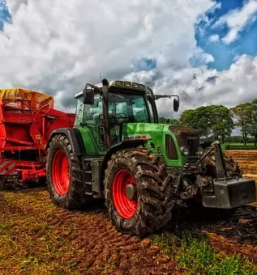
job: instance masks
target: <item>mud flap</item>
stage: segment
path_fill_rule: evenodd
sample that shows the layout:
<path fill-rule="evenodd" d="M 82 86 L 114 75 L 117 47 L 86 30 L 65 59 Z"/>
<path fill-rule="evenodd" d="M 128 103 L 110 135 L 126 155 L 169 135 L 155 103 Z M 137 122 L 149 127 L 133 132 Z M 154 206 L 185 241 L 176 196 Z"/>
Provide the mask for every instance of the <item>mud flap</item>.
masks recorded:
<path fill-rule="evenodd" d="M 203 188 L 203 207 L 214 208 L 229 209 L 239 207 L 256 201 L 256 188 L 254 180 L 240 178 L 238 179 L 214 180 L 212 188 L 209 187 Z"/>

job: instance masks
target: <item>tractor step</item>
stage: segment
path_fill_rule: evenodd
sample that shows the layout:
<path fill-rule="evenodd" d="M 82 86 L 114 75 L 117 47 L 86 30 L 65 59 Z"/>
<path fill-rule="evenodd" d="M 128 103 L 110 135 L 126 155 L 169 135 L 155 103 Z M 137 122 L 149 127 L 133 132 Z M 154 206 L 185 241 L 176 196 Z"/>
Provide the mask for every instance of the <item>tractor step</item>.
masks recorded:
<path fill-rule="evenodd" d="M 103 197 L 103 194 L 100 183 L 100 175 L 101 165 L 103 160 L 100 158 L 83 158 L 82 166 L 83 166 L 84 179 L 83 181 L 86 188 L 86 195 L 88 195 L 93 196 L 98 198 Z"/>
<path fill-rule="evenodd" d="M 85 195 L 89 196 L 93 196 L 92 187 L 92 174 L 91 161 L 90 159 L 86 160 L 84 159 L 83 165 L 84 175 L 84 182 L 86 189 Z"/>

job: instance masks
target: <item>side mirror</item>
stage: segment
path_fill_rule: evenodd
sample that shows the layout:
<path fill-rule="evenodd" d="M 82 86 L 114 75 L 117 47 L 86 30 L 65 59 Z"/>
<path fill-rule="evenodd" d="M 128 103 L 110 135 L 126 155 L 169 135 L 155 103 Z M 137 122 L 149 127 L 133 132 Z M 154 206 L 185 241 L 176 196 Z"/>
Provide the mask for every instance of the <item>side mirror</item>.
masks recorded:
<path fill-rule="evenodd" d="M 86 87 L 83 91 L 84 101 L 83 103 L 89 105 L 93 105 L 94 103 L 94 90 L 90 89 L 86 89 Z"/>
<path fill-rule="evenodd" d="M 179 100 L 178 99 L 174 99 L 173 104 L 173 108 L 176 113 L 179 109 Z"/>

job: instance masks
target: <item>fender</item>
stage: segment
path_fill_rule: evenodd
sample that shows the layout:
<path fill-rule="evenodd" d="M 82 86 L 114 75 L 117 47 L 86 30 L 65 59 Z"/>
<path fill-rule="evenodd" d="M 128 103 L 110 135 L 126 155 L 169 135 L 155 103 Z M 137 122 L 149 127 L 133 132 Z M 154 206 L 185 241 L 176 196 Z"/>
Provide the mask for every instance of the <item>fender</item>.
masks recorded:
<path fill-rule="evenodd" d="M 106 168 L 107 168 L 107 164 L 112 155 L 118 151 L 124 149 L 131 148 L 135 148 L 141 145 L 144 146 L 147 141 L 148 140 L 143 140 L 137 139 L 139 140 L 124 140 L 118 143 L 111 147 L 110 147 L 105 156 L 102 163 L 101 170 L 100 182 L 103 188 L 104 173 Z"/>
<path fill-rule="evenodd" d="M 87 154 L 86 149 L 83 142 L 81 134 L 79 130 L 75 128 L 58 128 L 60 129 L 53 130 L 50 135 L 46 148 L 46 150 L 48 149 L 51 139 L 55 136 L 59 134 L 65 135 L 68 139 L 70 143 L 73 153 L 78 156 L 86 156 Z"/>

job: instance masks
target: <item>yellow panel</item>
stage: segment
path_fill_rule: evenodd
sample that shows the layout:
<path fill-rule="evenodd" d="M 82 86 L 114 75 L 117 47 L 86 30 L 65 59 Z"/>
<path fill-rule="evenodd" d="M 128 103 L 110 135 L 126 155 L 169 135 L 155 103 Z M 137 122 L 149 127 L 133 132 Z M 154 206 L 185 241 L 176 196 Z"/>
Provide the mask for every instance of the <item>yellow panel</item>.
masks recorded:
<path fill-rule="evenodd" d="M 35 112 L 36 111 L 37 111 L 45 105 L 49 104 L 53 109 L 54 101 L 53 96 L 25 89 L 17 88 L 15 89 L 6 89 L 0 90 L 0 100 L 2 101 L 4 105 L 10 104 L 16 102 L 23 102 L 23 103 L 27 102 L 26 104 L 28 108 Z"/>

